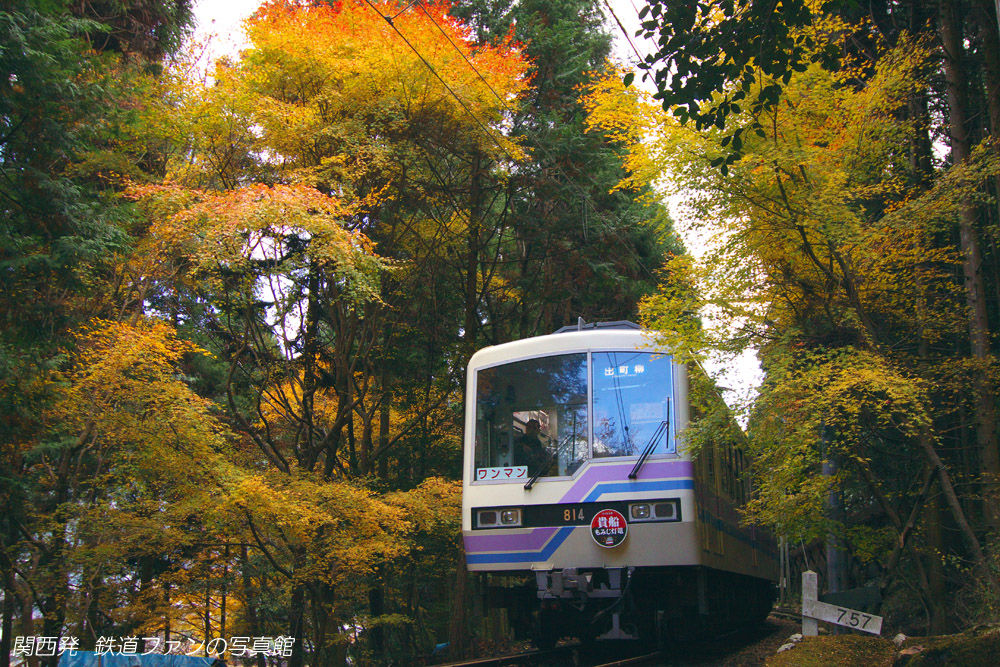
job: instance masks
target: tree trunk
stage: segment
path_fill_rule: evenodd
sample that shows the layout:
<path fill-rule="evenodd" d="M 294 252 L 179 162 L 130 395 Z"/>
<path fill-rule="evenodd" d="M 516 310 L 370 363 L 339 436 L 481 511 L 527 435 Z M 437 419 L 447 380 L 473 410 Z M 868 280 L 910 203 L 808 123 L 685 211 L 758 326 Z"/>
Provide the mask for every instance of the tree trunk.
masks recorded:
<path fill-rule="evenodd" d="M 372 619 L 376 624 L 371 630 L 372 650 L 377 662 L 383 662 L 387 656 L 384 655 L 385 649 L 385 634 L 384 629 L 379 623 L 379 617 L 385 614 L 383 590 L 379 584 L 368 590 L 369 607 Z"/>
<path fill-rule="evenodd" d="M 464 657 L 468 648 L 468 639 L 466 599 L 466 587 L 468 574 L 466 568 L 464 548 L 459 559 L 455 580 L 455 586 L 452 592 L 452 598 L 451 613 L 449 623 L 449 658 L 454 659 Z"/>
<path fill-rule="evenodd" d="M 994 595 L 1000 594 L 1000 586 L 993 574 L 986 559 L 980 543 L 969 523 L 954 488 L 947 468 L 936 451 L 925 426 L 917 440 L 930 464 L 936 468 L 940 486 L 947 505 L 959 529 L 961 536 L 973 558 L 977 572 L 985 584 L 989 585 Z"/>
<path fill-rule="evenodd" d="M 294 640 L 291 656 L 289 660 L 289 667 L 303 667 L 305 663 L 303 642 L 304 632 L 304 587 L 300 584 L 294 584 L 290 602 L 290 619 L 289 635 Z"/>
<path fill-rule="evenodd" d="M 205 605 L 204 618 L 204 639 L 203 650 L 205 657 L 208 657 L 208 643 L 211 637 L 212 630 L 211 617 L 211 587 L 210 570 L 206 565 Z"/>
<path fill-rule="evenodd" d="M 231 553 L 230 546 L 227 542 L 224 548 L 223 569 L 223 575 L 221 583 L 220 616 L 219 626 L 220 630 L 219 636 L 223 638 L 227 637 L 226 632 L 227 619 L 226 617 L 227 607 L 228 585 L 229 564 Z"/>
<path fill-rule="evenodd" d="M 35 635 L 35 626 L 33 618 L 34 610 L 32 602 L 32 597 L 29 595 L 22 595 L 21 624 L 21 635 L 25 637 Z M 27 660 L 29 667 L 38 667 L 39 662 L 38 657 L 31 655 Z"/>
<path fill-rule="evenodd" d="M 242 588 L 244 608 L 249 626 L 247 629 L 250 636 L 261 636 L 263 632 L 258 619 L 256 605 L 256 591 L 252 583 L 252 579 L 249 572 L 249 554 L 247 546 L 244 542 L 241 546 L 241 555 Z M 266 667 L 263 652 L 256 655 L 258 667 Z"/>
<path fill-rule="evenodd" d="M 483 158 L 479 152 L 475 151 L 472 156 L 471 163 L 469 200 L 469 224 L 466 241 L 466 251 L 464 310 L 464 350 L 468 359 L 475 350 L 480 326 L 479 317 L 480 294 L 479 275 L 482 241 L 481 237 L 483 200 L 482 185 Z"/>
<path fill-rule="evenodd" d="M 978 55 L 982 62 L 990 133 L 995 138 L 1000 138 L 1000 37 L 994 0 L 977 0 L 974 13 L 981 39 L 982 49 Z"/>
<path fill-rule="evenodd" d="M 11 638 L 13 634 L 13 620 L 16 612 L 13 587 L 7 585 L 6 575 L 3 590 L 2 622 L 0 620 L 0 656 L 0 667 L 10 667 Z"/>
<path fill-rule="evenodd" d="M 307 285 L 307 302 L 303 334 L 304 338 L 302 357 L 303 369 L 302 414 L 304 433 L 300 441 L 296 443 L 299 447 L 299 462 L 309 471 L 313 471 L 320 452 L 316 447 L 314 403 L 317 389 L 318 333 L 319 321 L 319 298 L 320 280 L 313 260 L 309 258 Z"/>
<path fill-rule="evenodd" d="M 976 431 L 983 482 L 990 486 L 984 494 L 986 518 L 992 527 L 1000 527 L 1000 509 L 993 486 L 1000 475 L 1000 453 L 997 448 L 996 423 L 993 389 L 985 368 L 990 356 L 989 331 L 983 282 L 981 272 L 982 259 L 976 228 L 978 212 L 972 201 L 967 198 L 960 203 L 959 233 L 963 262 L 963 275 L 969 321 L 970 350 L 973 358 L 980 362 L 974 377 Z M 939 16 L 939 31 L 945 54 L 944 60 L 950 123 L 952 163 L 956 166 L 968 161 L 971 150 L 967 125 L 967 83 L 963 61 L 962 39 L 953 0 L 941 0 Z"/>
<path fill-rule="evenodd" d="M 933 494 L 928 501 L 926 509 L 926 519 L 925 526 L 927 547 L 931 556 L 927 559 L 927 576 L 930 589 L 928 603 L 930 610 L 930 615 L 928 631 L 928 635 L 938 635 L 945 634 L 948 629 L 948 618 L 944 603 L 947 598 L 945 576 L 941 555 L 945 553 L 946 546 L 944 542 L 941 526 L 942 516 L 939 494 Z"/>
<path fill-rule="evenodd" d="M 389 471 L 388 464 L 388 448 L 390 436 L 392 394 L 389 387 L 390 377 L 387 371 L 383 368 L 380 381 L 380 395 L 381 401 L 380 405 L 379 426 L 378 449 L 380 456 L 378 462 L 378 477 L 383 480 L 387 480 Z"/>

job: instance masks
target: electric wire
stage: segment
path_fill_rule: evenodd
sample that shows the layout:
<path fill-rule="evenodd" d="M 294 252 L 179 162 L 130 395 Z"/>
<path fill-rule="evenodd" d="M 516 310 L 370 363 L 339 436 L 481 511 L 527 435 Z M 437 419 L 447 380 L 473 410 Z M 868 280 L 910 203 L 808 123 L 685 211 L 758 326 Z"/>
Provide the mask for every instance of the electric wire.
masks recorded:
<path fill-rule="evenodd" d="M 394 18 L 383 14 L 371 0 L 365 0 L 366 4 L 382 18 L 417 56 L 429 70 L 441 83 L 450 94 L 462 107 L 469 116 L 479 127 L 497 146 L 510 160 L 516 163 L 517 161 L 487 127 L 483 124 L 466 103 L 448 84 L 440 75 L 431 64 L 395 25 Z"/>
<path fill-rule="evenodd" d="M 604 0 L 604 4 L 607 8 L 616 23 L 620 29 L 623 35 L 631 47 L 637 58 L 639 63 L 643 63 L 645 60 L 640 54 L 635 45 L 632 41 L 627 31 L 612 7 L 608 0 Z"/>
<path fill-rule="evenodd" d="M 505 111 L 513 117 L 516 115 L 514 110 L 510 108 L 506 102 L 489 83 L 474 64 L 465 55 L 460 48 L 420 2 L 420 8 L 428 18 L 462 57 L 472 70 L 487 87 L 500 103 Z M 588 204 L 594 206 L 589 194 L 582 190 L 574 180 L 564 171 L 555 158 L 541 143 L 535 142 L 535 146 L 547 157 L 555 168 L 566 180 L 567 184 L 578 188 Z M 596 187 L 602 188 L 590 174 L 580 174 L 585 177 Z"/>
<path fill-rule="evenodd" d="M 428 69 L 442 84 L 483 131 L 507 156 L 513 162 L 518 162 L 485 126 L 479 120 L 466 104 L 419 51 L 402 33 L 394 23 L 394 19 L 411 7 L 413 3 L 407 6 L 393 17 L 386 16 L 381 13 L 371 0 L 364 0 L 368 5 L 392 27 L 395 32 L 408 46 Z M 496 92 L 471 61 L 469 61 L 450 37 L 424 8 L 421 3 L 421 8 L 429 19 L 448 40 L 478 76 L 506 110 L 513 116 L 513 112 L 500 95 Z M 536 144 L 551 161 L 556 170 L 562 175 L 566 183 L 575 188 L 581 193 L 584 203 L 592 208 L 595 213 L 599 212 L 588 193 L 579 186 L 559 165 L 553 156 L 540 144 Z M 634 248 L 629 248 L 637 264 L 647 273 L 652 273 L 645 265 Z M 599 184 L 588 174 L 584 174 L 596 187 L 600 188 Z M 567 254 L 574 249 L 569 249 L 559 254 Z M 453 205 L 455 212 L 461 215 L 457 208 Z"/>
<path fill-rule="evenodd" d="M 497 99 L 507 113 L 514 117 L 515 113 L 489 83 L 474 64 L 465 55 L 459 47 L 426 9 L 422 3 L 417 3 L 421 10 L 449 42 L 473 71 Z M 564 171 L 555 158 L 541 143 L 536 141 L 534 144 L 549 160 L 558 173 L 565 179 L 565 183 L 578 191 L 585 206 L 589 206 L 598 215 L 599 210 L 589 193 L 585 191 L 581 186 Z M 637 264 L 647 273 L 651 273 L 634 248 L 629 248 Z M 604 189 L 589 173 L 582 173 L 585 178 L 598 189 Z M 638 52 L 626 33 L 626 38 L 638 56 Z M 624 33 L 625 30 L 620 21 L 617 22 Z M 421 59 L 429 67 L 432 67 L 425 61 L 421 55 Z M 370 0 L 365 1 L 371 4 Z"/>
<path fill-rule="evenodd" d="M 513 117 L 514 113 L 502 98 L 456 43 L 452 39 L 450 35 L 446 32 L 427 10 L 422 0 L 417 0 L 416 3 L 424 14 L 435 26 L 459 54 L 472 70 L 498 100 L 506 111 Z"/>

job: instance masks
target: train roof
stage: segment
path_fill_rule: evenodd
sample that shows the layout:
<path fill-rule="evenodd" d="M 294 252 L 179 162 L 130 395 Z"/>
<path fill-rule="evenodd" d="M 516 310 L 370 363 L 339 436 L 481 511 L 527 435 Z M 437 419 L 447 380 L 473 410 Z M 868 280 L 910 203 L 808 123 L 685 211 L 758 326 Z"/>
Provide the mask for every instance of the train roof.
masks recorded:
<path fill-rule="evenodd" d="M 625 349 L 663 351 L 661 347 L 656 344 L 654 334 L 630 322 L 614 322 L 604 326 L 564 327 L 556 333 L 528 338 L 483 348 L 475 353 L 469 361 L 469 368 L 481 368 L 522 359 L 566 352 L 603 349 L 621 350 Z"/>
<path fill-rule="evenodd" d="M 630 329 L 641 330 L 641 326 L 631 321 L 623 320 L 608 322 L 593 322 L 589 323 L 585 322 L 580 318 L 577 324 L 562 327 L 555 332 L 556 334 L 574 331 L 580 331 L 594 329 Z"/>

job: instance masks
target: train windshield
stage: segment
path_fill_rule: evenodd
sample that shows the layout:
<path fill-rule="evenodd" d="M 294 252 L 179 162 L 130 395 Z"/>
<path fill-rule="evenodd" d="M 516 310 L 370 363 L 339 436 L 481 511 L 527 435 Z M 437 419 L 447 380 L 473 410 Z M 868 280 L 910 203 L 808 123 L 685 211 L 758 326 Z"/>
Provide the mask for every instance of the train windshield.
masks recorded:
<path fill-rule="evenodd" d="M 648 446 L 653 455 L 674 452 L 669 430 L 660 426 L 670 420 L 670 400 L 672 383 L 670 357 L 664 354 L 629 352 L 593 352 L 592 357 L 593 371 L 594 457 L 627 456 L 639 456 Z M 655 436 L 658 442 L 651 442 Z"/>
<path fill-rule="evenodd" d="M 587 353 L 578 353 L 535 358 L 480 370 L 477 377 L 475 459 L 477 480 L 529 480 L 537 474 L 542 477 L 572 475 L 590 456 L 588 430 Z"/>
<path fill-rule="evenodd" d="M 674 453 L 673 427 L 668 428 L 671 411 L 672 380 L 670 355 L 630 351 L 595 351 L 533 358 L 483 369 L 477 372 L 475 439 L 475 480 L 480 481 L 527 481 L 534 477 L 569 476 L 593 457 L 638 457 L 649 447 L 651 455 Z"/>

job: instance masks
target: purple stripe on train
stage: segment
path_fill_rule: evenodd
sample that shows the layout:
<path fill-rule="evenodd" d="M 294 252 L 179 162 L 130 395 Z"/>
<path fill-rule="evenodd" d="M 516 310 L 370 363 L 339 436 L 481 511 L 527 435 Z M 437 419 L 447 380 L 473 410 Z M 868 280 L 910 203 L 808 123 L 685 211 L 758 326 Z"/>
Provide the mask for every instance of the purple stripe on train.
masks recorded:
<path fill-rule="evenodd" d="M 530 529 L 530 533 L 510 534 L 509 529 L 507 534 L 493 535 L 479 535 L 465 536 L 464 541 L 466 552 L 534 550 L 540 549 L 556 532 L 557 527 Z"/>
<path fill-rule="evenodd" d="M 634 461 L 624 465 L 591 465 L 559 502 L 568 503 L 581 501 L 597 483 L 609 481 L 629 481 L 627 476 L 634 465 Z M 693 464 L 689 461 L 663 461 L 659 462 L 646 462 L 636 478 L 640 481 L 645 480 L 693 476 Z"/>
<path fill-rule="evenodd" d="M 556 527 L 530 529 L 527 533 L 506 532 L 502 534 L 482 535 L 465 535 L 464 540 L 466 553 L 473 553 L 493 551 L 524 551 L 540 549 L 558 531 Z M 634 464 L 630 463 L 626 465 L 591 465 L 558 502 L 569 503 L 582 501 L 597 484 L 610 481 L 629 482 L 627 476 Z M 689 461 L 648 462 L 639 473 L 637 481 L 647 481 L 652 478 L 670 478 L 685 477 L 690 478 L 693 474 L 693 464 Z"/>

